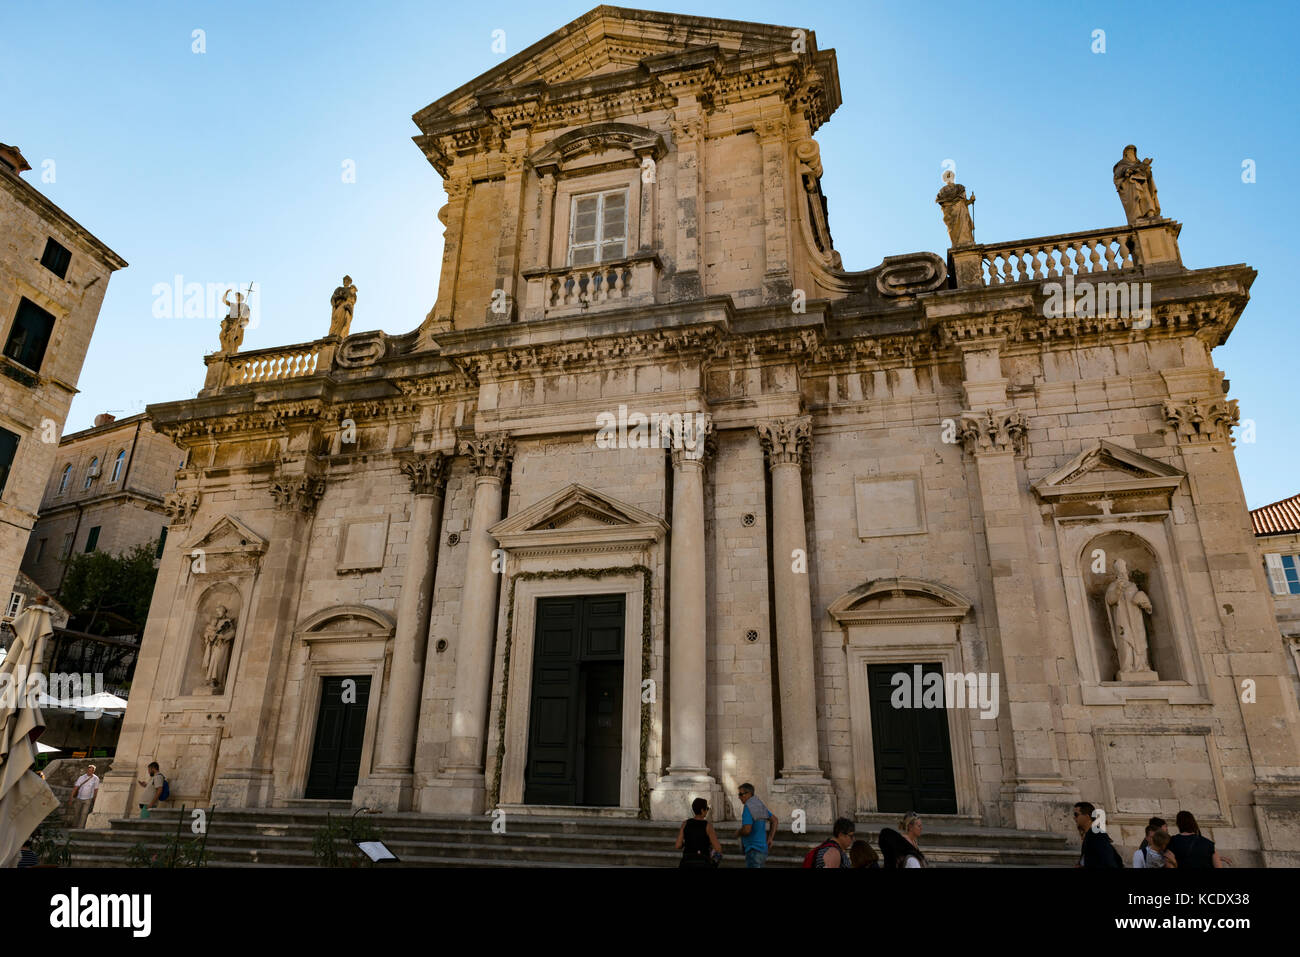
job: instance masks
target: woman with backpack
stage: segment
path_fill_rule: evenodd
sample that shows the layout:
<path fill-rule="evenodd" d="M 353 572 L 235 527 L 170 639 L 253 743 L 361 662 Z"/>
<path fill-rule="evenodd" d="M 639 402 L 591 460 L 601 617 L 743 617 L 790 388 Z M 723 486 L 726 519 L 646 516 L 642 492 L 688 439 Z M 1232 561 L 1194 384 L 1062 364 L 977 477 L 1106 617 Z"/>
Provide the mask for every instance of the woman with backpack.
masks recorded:
<path fill-rule="evenodd" d="M 722 856 L 721 846 L 713 827 L 707 816 L 709 809 L 707 802 L 704 798 L 695 798 L 692 803 L 693 818 L 683 821 L 676 839 L 675 848 L 683 851 L 679 867 L 699 869 L 716 867 Z"/>

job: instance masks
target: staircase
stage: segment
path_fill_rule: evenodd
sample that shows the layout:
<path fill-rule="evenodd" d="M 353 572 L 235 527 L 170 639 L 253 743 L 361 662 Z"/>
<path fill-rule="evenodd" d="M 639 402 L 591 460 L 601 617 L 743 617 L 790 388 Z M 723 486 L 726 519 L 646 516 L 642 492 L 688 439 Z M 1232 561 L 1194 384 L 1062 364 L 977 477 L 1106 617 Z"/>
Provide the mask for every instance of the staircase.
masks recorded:
<path fill-rule="evenodd" d="M 505 834 L 493 834 L 491 817 L 437 816 L 405 812 L 358 817 L 380 830 L 383 842 L 401 861 L 387 866 L 470 867 L 675 867 L 681 855 L 673 849 L 678 824 L 624 819 L 508 816 Z M 337 823 L 353 813 L 345 801 L 335 807 L 217 810 L 210 815 L 206 852 L 209 867 L 316 867 L 311 841 L 330 813 Z M 1063 835 L 982 826 L 965 819 L 950 820 L 927 818 L 923 847 L 930 865 L 947 867 L 1074 866 L 1079 852 Z M 73 831 L 73 866 L 125 867 L 129 848 L 138 843 L 159 851 L 179 829 L 182 839 L 192 839 L 190 810 L 156 809 L 149 819 L 113 819 L 110 829 Z M 807 850 L 823 840 L 821 833 L 797 835 L 779 832 L 767 867 L 800 867 Z M 728 821 L 715 825 L 725 856 L 722 867 L 743 868 L 744 860 L 734 835 L 738 822 Z M 881 827 L 897 824 L 892 815 L 869 816 L 857 820 L 858 835 L 873 842 Z"/>

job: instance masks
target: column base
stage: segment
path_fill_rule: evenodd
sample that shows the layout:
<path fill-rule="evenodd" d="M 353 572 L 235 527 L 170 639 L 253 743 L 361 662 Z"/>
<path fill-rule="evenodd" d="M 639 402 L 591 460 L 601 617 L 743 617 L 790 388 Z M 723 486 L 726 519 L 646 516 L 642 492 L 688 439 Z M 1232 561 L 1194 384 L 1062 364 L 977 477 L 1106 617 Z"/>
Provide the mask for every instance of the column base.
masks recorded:
<path fill-rule="evenodd" d="M 216 808 L 247 808 L 268 807 L 272 805 L 274 790 L 273 776 L 271 772 L 247 769 L 225 771 L 213 784 L 209 803 Z"/>
<path fill-rule="evenodd" d="M 98 791 L 94 805 L 85 825 L 86 829 L 108 829 L 112 820 L 135 816 L 136 810 L 131 803 L 133 790 L 136 786 L 136 780 L 131 773 L 110 771 L 105 776 Z"/>
<path fill-rule="evenodd" d="M 779 819 L 781 831 L 789 835 L 794 819 L 794 811 L 802 811 L 804 824 L 826 827 L 832 826 L 837 816 L 837 804 L 835 792 L 831 782 L 823 777 L 820 770 L 809 772 L 784 771 L 781 777 L 773 783 L 769 794 L 770 800 L 761 795 Z"/>
<path fill-rule="evenodd" d="M 1005 783 L 1001 789 L 1000 796 L 1004 803 L 1009 803 L 1011 824 L 1017 829 L 1055 831 L 1076 834 L 1071 813 L 1074 802 L 1088 798 L 1080 798 L 1076 789 L 1070 786 L 1062 779 L 1054 777 L 1031 779 L 1021 779 L 1014 783 Z"/>
<path fill-rule="evenodd" d="M 412 772 L 388 771 L 381 771 L 372 774 L 361 780 L 354 789 L 352 803 L 353 808 L 367 807 L 388 811 L 408 811 L 414 808 L 414 791 L 413 776 Z"/>
<path fill-rule="evenodd" d="M 480 815 L 486 812 L 486 781 L 483 771 L 453 771 L 449 770 L 431 780 L 421 795 L 420 810 L 426 813 Z"/>
<path fill-rule="evenodd" d="M 720 820 L 723 809 L 721 786 L 706 770 L 694 771 L 679 771 L 671 769 L 668 774 L 660 778 L 650 793 L 650 816 L 652 820 L 665 820 L 680 821 L 694 816 L 691 805 L 695 798 L 703 798 L 708 802 L 714 822 Z"/>

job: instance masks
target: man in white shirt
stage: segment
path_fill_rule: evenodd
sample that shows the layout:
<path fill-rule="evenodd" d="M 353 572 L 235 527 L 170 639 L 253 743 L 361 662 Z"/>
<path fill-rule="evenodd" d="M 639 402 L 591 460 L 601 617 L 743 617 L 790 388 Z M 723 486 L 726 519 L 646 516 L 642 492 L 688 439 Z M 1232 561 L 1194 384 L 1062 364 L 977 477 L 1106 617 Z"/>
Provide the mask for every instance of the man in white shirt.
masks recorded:
<path fill-rule="evenodd" d="M 94 802 L 101 780 L 96 773 L 96 766 L 90 764 L 84 773 L 74 782 L 73 791 L 68 803 L 73 807 L 75 816 L 73 828 L 83 828 Z"/>

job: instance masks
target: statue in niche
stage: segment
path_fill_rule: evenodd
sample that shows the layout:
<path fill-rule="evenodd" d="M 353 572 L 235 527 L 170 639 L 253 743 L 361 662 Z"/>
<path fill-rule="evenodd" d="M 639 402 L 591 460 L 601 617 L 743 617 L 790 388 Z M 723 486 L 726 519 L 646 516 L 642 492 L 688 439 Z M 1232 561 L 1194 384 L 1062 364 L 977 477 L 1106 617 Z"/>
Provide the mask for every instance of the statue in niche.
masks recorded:
<path fill-rule="evenodd" d="M 348 335 L 350 326 L 357 297 L 357 290 L 350 277 L 345 275 L 341 286 L 337 287 L 331 297 L 332 312 L 329 336 L 342 338 Z"/>
<path fill-rule="evenodd" d="M 1116 559 L 1113 564 L 1115 577 L 1106 590 L 1104 597 L 1113 640 L 1119 662 L 1118 681 L 1158 681 L 1158 675 L 1149 666 L 1147 633 L 1143 612 L 1152 613 L 1152 607 L 1149 596 L 1130 580 L 1127 564 L 1123 559 Z"/>
<path fill-rule="evenodd" d="M 964 186 L 955 182 L 955 174 L 953 170 L 946 170 L 943 174 L 944 185 L 937 194 L 936 201 L 941 207 L 944 221 L 950 236 L 950 241 L 953 248 L 974 244 L 973 233 L 973 223 L 970 208 L 975 202 L 974 192 L 967 199 Z"/>
<path fill-rule="evenodd" d="M 1161 217 L 1157 194 L 1151 169 L 1152 158 L 1138 160 L 1136 146 L 1130 144 L 1124 148 L 1122 159 L 1113 166 L 1113 179 L 1129 224 L 1157 220 Z"/>
<path fill-rule="evenodd" d="M 223 303 L 228 306 L 228 315 L 222 319 L 219 335 L 222 353 L 235 354 L 242 343 L 245 328 L 249 322 L 250 311 L 244 294 L 236 291 L 234 303 L 229 300 L 230 290 L 227 290 L 222 299 Z"/>
<path fill-rule="evenodd" d="M 203 664 L 205 673 L 204 684 L 198 693 L 219 694 L 223 689 L 228 668 L 231 648 L 235 634 L 235 621 L 228 614 L 225 605 L 218 605 L 215 610 L 215 614 L 205 627 L 203 634 L 204 655 Z"/>

